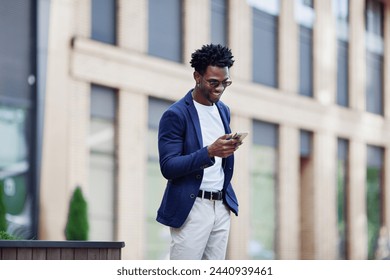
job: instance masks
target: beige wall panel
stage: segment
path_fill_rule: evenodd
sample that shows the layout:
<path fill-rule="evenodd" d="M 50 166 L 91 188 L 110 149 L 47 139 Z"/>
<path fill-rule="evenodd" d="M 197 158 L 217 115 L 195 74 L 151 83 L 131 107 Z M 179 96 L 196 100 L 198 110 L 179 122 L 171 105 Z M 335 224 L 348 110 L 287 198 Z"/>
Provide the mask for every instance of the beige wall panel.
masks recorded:
<path fill-rule="evenodd" d="M 299 259 L 300 243 L 299 235 L 300 233 L 300 210 L 299 199 L 300 195 L 299 176 L 299 131 L 296 127 L 285 126 L 283 125 L 279 127 L 279 162 L 278 179 L 279 183 L 278 200 L 278 227 L 279 229 L 277 239 L 278 252 L 277 253 L 278 259 L 284 259 L 289 260 Z"/>
<path fill-rule="evenodd" d="M 72 62 L 71 73 L 75 78 L 103 84 L 111 87 L 124 89 L 137 92 L 152 93 L 154 96 L 171 100 L 177 100 L 183 96 L 194 84 L 191 70 L 183 65 L 157 58 L 118 49 L 114 47 L 89 40 L 77 39 L 74 46 L 75 51 L 72 54 L 71 60 Z"/>
<path fill-rule="evenodd" d="M 389 236 L 388 236 L 390 239 L 390 146 L 385 147 L 384 168 L 384 196 L 383 200 L 384 210 L 384 222 L 386 227 L 388 231 Z"/>
<path fill-rule="evenodd" d="M 252 11 L 246 1 L 229 0 L 229 23 L 228 30 L 229 28 L 228 44 L 232 51 L 235 61 L 231 71 L 233 80 L 239 80 L 247 82 L 252 81 Z"/>
<path fill-rule="evenodd" d="M 117 0 L 118 22 L 118 29 L 117 33 L 118 39 L 118 46 L 122 48 L 137 51 L 143 53 L 147 53 L 148 49 L 148 1 L 144 0 Z"/>
<path fill-rule="evenodd" d="M 147 155 L 145 138 L 147 140 L 147 96 L 142 94 L 124 91 L 120 91 L 119 95 L 118 152 L 118 186 L 117 209 L 117 240 L 124 241 L 126 245 L 123 250 L 122 259 L 143 259 L 145 238 L 144 225 L 146 217 L 144 203 L 144 191 L 147 161 Z"/>
<path fill-rule="evenodd" d="M 226 92 L 224 98 L 230 105 L 231 110 L 246 116 L 261 119 L 267 121 L 294 126 L 309 130 L 316 130 L 319 128 L 332 132 L 334 134 L 371 142 L 386 144 L 390 136 L 390 122 L 377 115 L 367 113 L 361 114 L 355 111 L 346 110 L 337 106 L 326 106 L 319 104 L 311 99 L 295 95 L 285 95 L 270 89 L 259 86 L 238 83 Z"/>
<path fill-rule="evenodd" d="M 200 48 L 202 45 L 210 43 L 210 32 L 211 18 L 210 20 L 211 12 L 211 5 L 210 0 L 199 0 L 195 1 L 189 0 L 183 0 L 183 19 L 184 29 L 183 34 L 184 36 L 183 41 L 184 45 L 183 54 L 183 61 L 184 65 L 188 66 L 191 59 L 191 55 L 195 50 Z"/>
<path fill-rule="evenodd" d="M 337 139 L 334 135 L 320 131 L 314 134 L 314 180 L 315 192 L 314 196 L 315 228 L 315 259 L 329 259 L 327 260 L 337 259 L 338 248 L 337 207 L 337 172 L 336 168 L 337 156 Z"/>
<path fill-rule="evenodd" d="M 73 6 L 74 12 L 74 18 L 69 19 L 69 25 L 73 25 L 73 35 L 76 36 L 86 37 L 89 38 L 91 33 L 91 1 L 93 0 L 85 0 L 81 1 L 77 0 L 71 0 L 67 2 L 71 2 Z M 67 0 L 63 0 L 61 1 L 65 1 Z"/>
<path fill-rule="evenodd" d="M 352 140 L 350 143 L 349 173 L 348 198 L 349 196 L 348 202 L 349 244 L 349 255 L 350 259 L 367 259 L 367 228 L 366 205 L 366 166 L 367 148 L 366 144 Z"/>
<path fill-rule="evenodd" d="M 70 154 L 69 159 L 69 187 L 72 189 L 79 185 L 83 189 L 84 195 L 88 195 L 89 183 L 89 148 L 87 144 L 87 140 L 89 135 L 90 105 L 90 87 L 89 83 L 72 81 L 69 87 L 69 117 L 68 121 L 69 125 L 69 150 Z"/>
<path fill-rule="evenodd" d="M 333 14 L 332 1 L 326 0 L 316 0 L 314 4 L 316 15 L 315 19 L 313 41 L 314 71 L 313 76 L 314 92 L 314 96 L 322 105 L 330 105 L 335 103 L 336 99 L 337 63 L 337 47 L 335 23 L 335 18 Z"/>
<path fill-rule="evenodd" d="M 52 240 L 61 240 L 65 239 L 64 232 L 68 210 L 68 206 L 72 188 L 70 184 L 70 160 L 71 154 L 70 150 L 71 138 L 70 134 L 71 126 L 69 119 L 72 101 L 70 93 L 72 90 L 71 82 L 68 75 L 69 63 L 69 50 L 70 40 L 72 36 L 72 25 L 63 23 L 71 23 L 75 16 L 74 11 L 74 1 L 55 0 L 51 2 L 48 50 L 47 81 L 46 90 L 45 111 L 41 176 L 40 197 L 40 223 L 39 234 L 41 239 Z"/>
<path fill-rule="evenodd" d="M 385 9 L 385 13 L 384 34 L 385 34 L 384 41 L 384 109 L 385 117 L 390 120 L 390 1 L 388 1 Z"/>
<path fill-rule="evenodd" d="M 367 113 L 361 114 L 357 111 L 347 110 L 338 106 L 324 106 L 312 99 L 296 95 L 284 95 L 274 89 L 258 85 L 243 83 L 239 80 L 235 80 L 234 85 L 225 91 L 223 98 L 229 105 L 232 111 L 243 116 L 279 123 L 291 125 L 310 130 L 315 130 L 320 127 L 337 135 L 364 140 L 379 144 L 384 145 L 390 137 L 390 121 L 376 115 Z M 172 100 L 177 100 L 193 86 L 194 81 L 188 67 L 175 63 L 116 49 L 113 47 L 88 40 L 76 39 L 72 56 L 72 65 L 71 72 L 76 78 L 105 84 L 109 86 L 149 93 L 157 97 Z"/>
<path fill-rule="evenodd" d="M 349 93 L 350 107 L 359 111 L 365 111 L 366 105 L 365 92 L 366 66 L 365 53 L 366 49 L 365 42 L 365 0 L 355 0 L 350 2 L 350 10 L 349 25 L 350 29 L 349 52 Z"/>
<path fill-rule="evenodd" d="M 385 148 L 384 167 L 384 198 L 383 202 L 384 208 L 384 222 L 386 227 L 388 231 L 389 236 L 388 236 L 390 239 L 390 147 L 389 145 Z"/>
<path fill-rule="evenodd" d="M 248 257 L 247 251 L 248 247 L 248 243 L 250 236 L 250 205 L 251 201 L 250 192 L 250 170 L 249 161 L 251 146 L 251 139 L 253 136 L 251 132 L 252 128 L 251 120 L 240 116 L 232 115 L 231 120 L 231 126 L 232 132 L 239 131 L 246 131 L 250 132 L 242 145 L 235 153 L 235 163 L 234 174 L 232 184 L 236 193 L 239 203 L 239 216 L 237 217 L 232 213 L 232 217 L 231 231 L 228 248 L 228 259 L 247 259 Z"/>
<path fill-rule="evenodd" d="M 279 75 L 279 87 L 282 92 L 295 94 L 298 92 L 299 74 L 299 45 L 298 26 L 296 23 L 294 16 L 294 1 L 285 0 L 280 2 L 279 29 L 279 34 L 278 38 L 279 42 L 279 57 L 278 59 L 279 63 L 278 67 Z"/>
<path fill-rule="evenodd" d="M 390 238 L 390 146 L 387 146 L 386 150 L 385 151 L 385 173 L 384 178 L 384 203 L 383 201 L 384 207 L 384 222 L 387 229 L 388 238 Z"/>

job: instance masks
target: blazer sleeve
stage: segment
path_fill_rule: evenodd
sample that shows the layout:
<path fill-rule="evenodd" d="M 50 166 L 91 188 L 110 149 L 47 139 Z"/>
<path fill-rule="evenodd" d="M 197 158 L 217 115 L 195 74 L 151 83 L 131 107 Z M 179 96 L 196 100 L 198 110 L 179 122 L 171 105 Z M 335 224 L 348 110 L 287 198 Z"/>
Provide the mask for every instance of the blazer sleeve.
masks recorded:
<path fill-rule="evenodd" d="M 198 149 L 194 146 L 198 138 L 195 134 L 191 137 L 187 132 L 187 126 L 185 118 L 180 118 L 178 114 L 172 110 L 168 110 L 163 115 L 160 121 L 159 127 L 158 144 L 160 164 L 160 168 L 163 176 L 167 179 L 175 179 L 206 168 L 214 164 L 214 159 L 209 157 L 208 154 L 207 147 Z M 185 147 L 192 147 L 193 151 L 184 155 Z"/>

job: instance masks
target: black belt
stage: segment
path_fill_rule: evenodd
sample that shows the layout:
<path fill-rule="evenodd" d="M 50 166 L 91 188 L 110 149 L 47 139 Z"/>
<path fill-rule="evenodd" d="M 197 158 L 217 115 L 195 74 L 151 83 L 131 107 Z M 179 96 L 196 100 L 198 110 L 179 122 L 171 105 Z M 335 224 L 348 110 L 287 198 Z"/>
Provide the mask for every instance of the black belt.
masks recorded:
<path fill-rule="evenodd" d="M 215 192 L 211 192 L 207 191 L 199 190 L 198 197 L 211 200 L 222 200 L 223 198 L 223 192 L 221 191 Z"/>

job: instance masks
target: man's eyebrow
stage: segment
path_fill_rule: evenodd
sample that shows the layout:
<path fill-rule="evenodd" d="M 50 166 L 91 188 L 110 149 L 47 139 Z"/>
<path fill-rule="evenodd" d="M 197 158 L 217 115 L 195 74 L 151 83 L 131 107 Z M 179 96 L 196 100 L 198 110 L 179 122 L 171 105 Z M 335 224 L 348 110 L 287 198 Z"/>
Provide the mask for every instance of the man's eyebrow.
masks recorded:
<path fill-rule="evenodd" d="M 219 80 L 215 78 L 211 78 L 207 80 L 219 81 Z M 228 77 L 223 80 L 222 81 L 222 82 L 226 81 L 230 79 L 230 77 Z"/>

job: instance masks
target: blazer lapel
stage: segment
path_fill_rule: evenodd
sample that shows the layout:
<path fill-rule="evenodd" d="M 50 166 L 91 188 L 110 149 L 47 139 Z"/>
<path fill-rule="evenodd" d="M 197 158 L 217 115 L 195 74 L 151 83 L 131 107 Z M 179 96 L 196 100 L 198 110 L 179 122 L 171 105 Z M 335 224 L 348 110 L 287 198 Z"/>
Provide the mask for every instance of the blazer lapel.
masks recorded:
<path fill-rule="evenodd" d="M 195 108 L 192 97 L 192 90 L 188 93 L 187 94 L 185 99 L 187 107 L 190 117 L 193 123 L 195 128 L 196 134 L 200 147 L 203 147 L 203 142 L 202 137 L 200 124 L 199 119 L 196 108 Z"/>
<path fill-rule="evenodd" d="M 221 102 L 217 102 L 216 104 L 218 108 L 224 127 L 226 135 L 227 134 L 231 133 L 231 132 L 228 119 L 226 118 L 228 117 L 224 109 L 220 103 Z"/>

